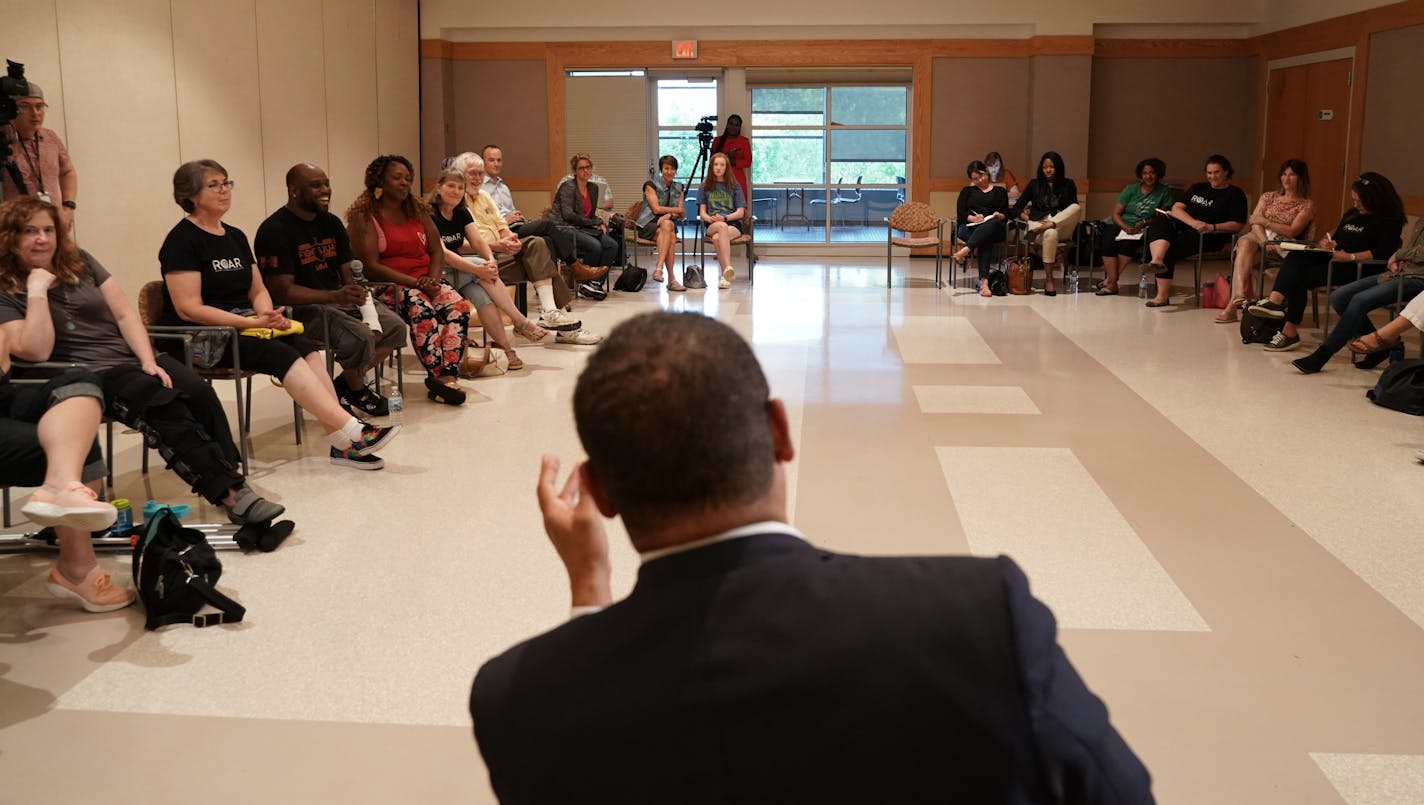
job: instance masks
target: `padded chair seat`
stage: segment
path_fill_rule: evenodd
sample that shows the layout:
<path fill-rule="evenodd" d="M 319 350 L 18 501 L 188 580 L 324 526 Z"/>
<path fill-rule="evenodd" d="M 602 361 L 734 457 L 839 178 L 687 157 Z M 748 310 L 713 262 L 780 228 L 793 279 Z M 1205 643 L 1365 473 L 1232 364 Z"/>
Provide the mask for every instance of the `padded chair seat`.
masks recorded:
<path fill-rule="evenodd" d="M 742 245 L 751 242 L 751 235 L 742 234 L 734 238 L 730 242 L 731 245 Z M 710 236 L 704 235 L 703 240 L 706 243 L 711 243 L 714 241 Z"/>
<path fill-rule="evenodd" d="M 920 237 L 905 237 L 897 236 L 891 238 L 891 243 L 897 246 L 908 247 L 923 247 L 936 245 L 939 239 L 933 235 Z"/>

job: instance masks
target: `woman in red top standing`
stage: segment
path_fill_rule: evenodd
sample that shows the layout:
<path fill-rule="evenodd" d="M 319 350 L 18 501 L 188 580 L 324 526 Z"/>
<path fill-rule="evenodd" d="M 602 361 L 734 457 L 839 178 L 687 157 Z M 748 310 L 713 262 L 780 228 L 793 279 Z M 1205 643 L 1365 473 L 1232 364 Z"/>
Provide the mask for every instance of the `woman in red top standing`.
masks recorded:
<path fill-rule="evenodd" d="M 752 163 L 751 144 L 749 138 L 742 135 L 743 122 L 741 116 L 733 114 L 729 116 L 723 133 L 715 139 L 711 148 L 713 154 L 722 153 L 728 156 L 733 175 L 749 203 L 751 198 L 749 185 L 746 172 Z"/>
<path fill-rule="evenodd" d="M 410 192 L 414 168 L 404 156 L 386 155 L 374 159 L 365 171 L 365 190 L 347 210 L 347 225 L 352 247 L 370 280 L 389 284 L 377 293 L 383 302 L 408 322 L 413 349 L 429 374 L 425 382 L 431 399 L 449 405 L 461 405 L 467 396 L 457 383 L 471 312 L 471 304 L 443 280 L 444 264 L 441 239 L 430 216 L 428 204 Z"/>

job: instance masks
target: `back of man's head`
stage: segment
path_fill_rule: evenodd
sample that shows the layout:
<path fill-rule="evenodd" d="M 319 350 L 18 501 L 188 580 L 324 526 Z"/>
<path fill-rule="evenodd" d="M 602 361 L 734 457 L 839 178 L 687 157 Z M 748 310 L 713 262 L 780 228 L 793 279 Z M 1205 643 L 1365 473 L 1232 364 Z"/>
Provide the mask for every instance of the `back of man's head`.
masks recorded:
<path fill-rule="evenodd" d="M 750 347 L 732 328 L 697 313 L 650 313 L 629 320 L 613 329 L 582 372 L 573 395 L 577 428 L 590 464 L 611 504 L 621 513 L 630 531 L 758 501 L 768 492 L 776 459 L 768 414 L 769 386 Z"/>

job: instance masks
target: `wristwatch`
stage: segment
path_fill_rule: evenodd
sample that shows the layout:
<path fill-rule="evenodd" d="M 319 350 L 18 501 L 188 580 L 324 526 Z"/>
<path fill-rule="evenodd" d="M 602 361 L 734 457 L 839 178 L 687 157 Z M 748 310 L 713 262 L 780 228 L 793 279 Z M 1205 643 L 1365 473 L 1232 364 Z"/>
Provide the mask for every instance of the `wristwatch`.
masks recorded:
<path fill-rule="evenodd" d="M 62 206 L 72 210 L 76 210 L 77 206 L 76 202 L 72 200 L 65 200 L 61 202 Z"/>

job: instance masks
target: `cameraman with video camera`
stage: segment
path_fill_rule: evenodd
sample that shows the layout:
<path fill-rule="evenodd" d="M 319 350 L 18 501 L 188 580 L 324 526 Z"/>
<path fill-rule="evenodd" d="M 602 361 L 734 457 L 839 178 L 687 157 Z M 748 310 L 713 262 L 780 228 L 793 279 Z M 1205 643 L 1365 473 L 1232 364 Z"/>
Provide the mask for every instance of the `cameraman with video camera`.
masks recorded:
<path fill-rule="evenodd" d="M 0 169 L 0 185 L 5 199 L 28 195 L 51 203 L 58 207 L 64 227 L 72 229 L 77 193 L 77 173 L 65 145 L 56 132 L 43 127 L 47 106 L 42 88 L 37 84 L 23 79 L 23 65 L 8 61 L 9 69 L 3 85 L 7 111 L 14 111 L 13 121 L 0 118 L 0 124 L 9 123 L 4 126 L 5 148 L 0 149 L 3 165 Z M 14 104 L 15 109 L 9 110 L 10 103 Z"/>
<path fill-rule="evenodd" d="M 740 115 L 729 115 L 723 133 L 714 140 L 711 149 L 713 154 L 722 153 L 728 156 L 734 177 L 742 189 L 745 198 L 751 198 L 746 170 L 752 165 L 752 157 L 750 139 L 742 135 L 742 119 Z"/>

